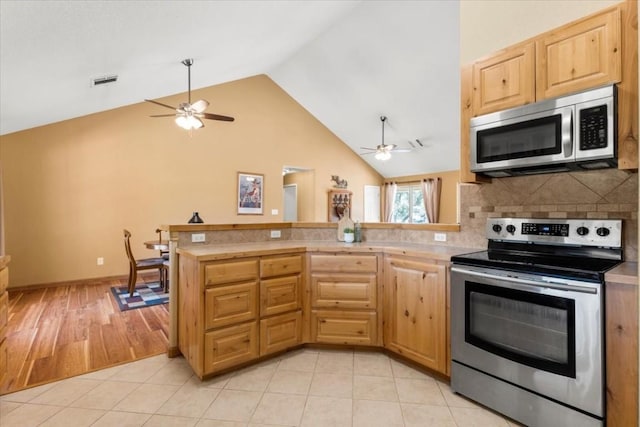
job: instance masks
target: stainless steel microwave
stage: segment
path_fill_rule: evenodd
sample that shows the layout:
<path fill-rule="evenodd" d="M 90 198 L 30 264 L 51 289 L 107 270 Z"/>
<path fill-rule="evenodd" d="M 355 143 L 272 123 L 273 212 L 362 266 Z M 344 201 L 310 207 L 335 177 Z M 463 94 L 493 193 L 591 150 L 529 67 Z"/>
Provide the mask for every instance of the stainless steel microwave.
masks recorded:
<path fill-rule="evenodd" d="M 613 167 L 617 166 L 617 140 L 616 85 L 609 85 L 578 93 L 472 118 L 470 139 L 471 171 L 497 177 Z"/>

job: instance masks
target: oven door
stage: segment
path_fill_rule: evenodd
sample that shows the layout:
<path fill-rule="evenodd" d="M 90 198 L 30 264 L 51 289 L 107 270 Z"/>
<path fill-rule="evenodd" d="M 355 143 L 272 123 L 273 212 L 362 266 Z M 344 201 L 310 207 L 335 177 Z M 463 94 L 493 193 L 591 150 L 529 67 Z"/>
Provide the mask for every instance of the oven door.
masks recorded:
<path fill-rule="evenodd" d="M 452 270 L 451 299 L 451 330 L 452 360 L 530 391 L 600 417 L 604 414 L 603 371 L 602 293 L 600 284 L 566 280 L 478 267 L 454 266 Z"/>

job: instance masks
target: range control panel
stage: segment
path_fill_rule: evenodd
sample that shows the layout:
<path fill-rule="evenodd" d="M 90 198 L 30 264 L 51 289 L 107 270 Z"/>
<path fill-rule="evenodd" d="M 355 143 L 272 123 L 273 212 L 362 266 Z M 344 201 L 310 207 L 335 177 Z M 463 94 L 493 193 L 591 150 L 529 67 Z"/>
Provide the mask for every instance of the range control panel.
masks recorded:
<path fill-rule="evenodd" d="M 622 246 L 622 220 L 572 219 L 538 219 L 516 218 L 488 218 L 486 228 L 487 238 L 491 240 L 521 242 L 608 247 L 618 248 Z"/>

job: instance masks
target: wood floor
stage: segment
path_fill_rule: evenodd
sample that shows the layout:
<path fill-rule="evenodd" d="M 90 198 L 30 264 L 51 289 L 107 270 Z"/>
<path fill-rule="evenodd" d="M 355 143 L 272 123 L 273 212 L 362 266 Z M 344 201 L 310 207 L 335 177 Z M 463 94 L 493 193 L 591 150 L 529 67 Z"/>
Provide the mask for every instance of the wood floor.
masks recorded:
<path fill-rule="evenodd" d="M 35 290 L 9 292 L 8 329 L 8 379 L 0 390 L 0 395 L 41 384 L 162 353 L 167 350 L 169 317 L 167 304 L 121 312 L 110 291 L 111 286 L 126 286 L 127 277 L 119 279 L 94 280 L 80 285 L 75 284 Z M 148 276 L 149 281 L 157 280 L 157 276 Z M 145 280 L 144 276 L 138 278 L 139 282 Z"/>

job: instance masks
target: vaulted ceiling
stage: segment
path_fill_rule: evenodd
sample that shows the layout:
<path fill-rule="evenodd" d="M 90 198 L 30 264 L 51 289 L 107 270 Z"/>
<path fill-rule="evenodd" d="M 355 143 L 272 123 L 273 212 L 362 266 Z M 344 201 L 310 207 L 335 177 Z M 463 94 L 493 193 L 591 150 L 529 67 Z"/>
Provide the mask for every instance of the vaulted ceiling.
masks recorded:
<path fill-rule="evenodd" d="M 359 147 L 374 147 L 381 142 L 381 115 L 387 116 L 384 142 L 409 147 L 408 141 L 420 140 L 424 146 L 407 153 L 394 153 L 391 159 L 382 163 L 369 154 L 362 157 L 384 176 L 391 177 L 458 169 L 459 150 L 459 5 L 457 1 L 135 1 L 126 2 L 98 0 L 26 1 L 1 0 L 0 5 L 0 135 L 157 98 L 186 92 L 186 71 L 180 60 L 193 57 L 192 85 L 194 89 L 265 73 L 357 153 L 365 152 Z M 117 73 L 117 83 L 93 87 L 92 79 Z"/>

